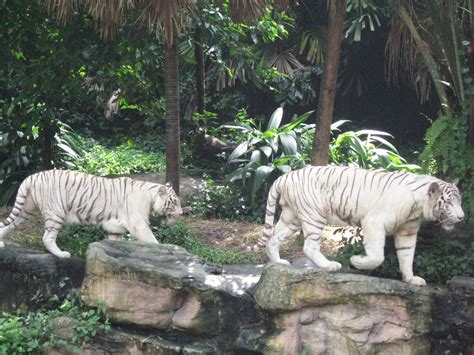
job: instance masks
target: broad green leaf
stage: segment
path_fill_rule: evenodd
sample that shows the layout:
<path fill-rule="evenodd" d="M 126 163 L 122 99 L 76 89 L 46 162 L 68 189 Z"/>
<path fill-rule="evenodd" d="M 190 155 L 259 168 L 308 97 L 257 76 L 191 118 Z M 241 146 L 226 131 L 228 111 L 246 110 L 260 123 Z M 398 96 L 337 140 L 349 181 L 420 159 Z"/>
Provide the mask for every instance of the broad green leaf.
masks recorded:
<path fill-rule="evenodd" d="M 249 146 L 249 142 L 247 141 L 240 143 L 229 156 L 228 159 L 227 164 L 232 163 L 234 160 L 247 153 Z"/>
<path fill-rule="evenodd" d="M 251 160 L 253 162 L 260 163 L 261 159 L 261 151 L 259 150 L 254 150 L 251 155 L 250 161 Z"/>
<path fill-rule="evenodd" d="M 277 131 L 274 129 L 270 129 L 262 133 L 261 137 L 265 138 L 269 138 L 274 137 L 277 135 Z"/>
<path fill-rule="evenodd" d="M 256 193 L 260 188 L 275 168 L 272 166 L 259 166 L 255 171 L 255 172 L 252 189 L 251 194 L 252 195 L 252 199 L 254 199 Z"/>
<path fill-rule="evenodd" d="M 262 153 L 268 158 L 270 158 L 270 157 L 272 153 L 272 148 L 269 146 L 263 146 L 259 148 Z"/>
<path fill-rule="evenodd" d="M 285 154 L 288 155 L 295 155 L 297 152 L 297 143 L 294 137 L 288 134 L 280 134 L 279 136 L 282 144 L 282 148 Z"/>
<path fill-rule="evenodd" d="M 291 131 L 293 130 L 310 117 L 313 112 L 314 114 L 314 110 L 310 111 L 309 111 L 300 116 L 294 121 L 291 122 L 287 124 L 282 127 L 282 131 L 285 132 Z"/>
<path fill-rule="evenodd" d="M 292 171 L 292 170 L 291 166 L 287 165 L 279 165 L 275 167 L 282 172 L 284 174 L 288 173 L 288 172 Z"/>
<path fill-rule="evenodd" d="M 283 109 L 282 107 L 278 107 L 273 113 L 271 117 L 267 126 L 267 130 L 279 128 L 283 115 Z"/>
<path fill-rule="evenodd" d="M 397 152 L 397 150 L 394 145 L 393 145 L 388 141 L 383 138 L 376 136 L 371 136 L 371 140 L 372 139 L 381 143 L 392 150 L 393 152 Z"/>
<path fill-rule="evenodd" d="M 252 171 L 253 171 L 256 164 L 254 161 L 251 161 L 243 167 L 241 174 L 242 178 L 242 182 L 244 186 L 245 185 L 247 177 L 247 174 Z"/>
<path fill-rule="evenodd" d="M 392 135 L 386 132 L 375 130 L 370 130 L 366 129 L 364 130 L 360 130 L 356 132 L 357 136 L 364 135 L 369 135 L 386 136 L 393 137 Z"/>

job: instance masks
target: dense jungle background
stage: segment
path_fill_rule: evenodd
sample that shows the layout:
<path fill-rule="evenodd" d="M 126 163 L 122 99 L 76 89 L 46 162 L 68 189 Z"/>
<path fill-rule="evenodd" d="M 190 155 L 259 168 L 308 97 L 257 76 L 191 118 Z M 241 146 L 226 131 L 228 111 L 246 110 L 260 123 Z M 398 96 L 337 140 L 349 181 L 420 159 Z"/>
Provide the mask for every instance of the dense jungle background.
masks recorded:
<path fill-rule="evenodd" d="M 164 173 L 175 184 L 193 176 L 191 190 L 181 193 L 184 204 L 193 207 L 188 217 L 173 226 L 155 226 L 156 237 L 162 242 L 177 243 L 208 260 L 220 263 L 261 262 L 262 254 L 246 253 L 246 247 L 255 243 L 260 232 L 267 191 L 277 176 L 311 163 L 321 82 L 326 63 L 329 1 L 296 0 L 292 1 L 210 0 L 165 2 L 130 1 L 113 4 L 109 2 L 0 0 L 0 205 L 10 206 L 21 181 L 31 173 L 50 168 L 68 169 L 106 176 Z M 390 171 L 400 170 L 431 174 L 447 180 L 459 177 L 467 223 L 474 221 L 474 112 L 472 76 L 474 65 L 472 1 L 452 0 L 417 1 L 413 0 L 341 0 L 344 8 L 344 24 L 329 147 L 329 163 Z M 439 236 L 420 240 L 415 269 L 430 282 L 443 283 L 453 275 L 472 274 L 474 249 L 472 238 Z M 105 237 L 97 228 L 68 227 L 59 238 L 76 257 L 83 257 L 89 242 Z M 336 248 L 330 240 L 326 248 L 348 267 L 347 258 L 362 247 L 358 230 L 340 232 L 345 236 Z M 15 241 L 40 248 L 41 221 L 34 221 L 15 235 Z M 376 275 L 399 278 L 393 249 Z M 300 252 L 302 241 L 299 237 L 285 251 L 290 254 Z M 8 207 L 1 210 L 1 216 L 8 216 Z"/>

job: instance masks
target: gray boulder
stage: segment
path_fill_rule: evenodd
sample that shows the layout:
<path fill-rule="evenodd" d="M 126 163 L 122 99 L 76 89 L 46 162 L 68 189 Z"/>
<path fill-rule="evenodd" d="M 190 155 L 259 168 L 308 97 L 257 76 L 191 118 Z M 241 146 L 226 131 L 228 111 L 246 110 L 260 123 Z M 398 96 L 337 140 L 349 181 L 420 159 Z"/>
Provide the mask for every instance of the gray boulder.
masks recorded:
<path fill-rule="evenodd" d="M 186 331 L 191 334 L 207 337 L 221 337 L 223 341 L 228 342 L 228 338 L 236 337 L 240 326 L 257 321 L 257 315 L 253 300 L 246 291 L 258 282 L 259 270 L 252 266 L 246 273 L 236 274 L 225 274 L 220 266 L 206 264 L 201 258 L 191 255 L 181 248 L 173 245 L 155 245 L 150 243 L 106 241 L 91 244 L 87 252 L 86 277 L 83 284 L 81 293 L 83 301 L 90 306 L 96 306 L 98 301 L 103 302 L 111 322 L 118 324 L 129 324 L 140 327 L 164 330 Z"/>
<path fill-rule="evenodd" d="M 84 276 L 84 262 L 73 259 L 60 259 L 50 254 L 46 254 L 10 243 L 8 243 L 5 248 L 0 248 L 0 310 L 10 312 L 18 308 L 25 310 L 34 310 L 43 306 L 53 296 L 57 296 L 60 300 L 68 294 L 72 289 L 80 287 Z"/>
<path fill-rule="evenodd" d="M 311 268 L 297 268 L 278 265 L 269 265 L 264 271 L 254 293 L 255 301 L 261 309 L 271 314 L 272 327 L 275 331 L 264 340 L 264 352 L 275 354 L 298 354 L 306 348 L 310 354 L 350 354 L 373 353 L 391 354 L 395 353 L 406 354 L 427 353 L 430 348 L 428 336 L 430 331 L 432 306 L 430 289 L 415 287 L 399 281 L 382 279 L 355 274 L 339 273 L 328 273 Z"/>

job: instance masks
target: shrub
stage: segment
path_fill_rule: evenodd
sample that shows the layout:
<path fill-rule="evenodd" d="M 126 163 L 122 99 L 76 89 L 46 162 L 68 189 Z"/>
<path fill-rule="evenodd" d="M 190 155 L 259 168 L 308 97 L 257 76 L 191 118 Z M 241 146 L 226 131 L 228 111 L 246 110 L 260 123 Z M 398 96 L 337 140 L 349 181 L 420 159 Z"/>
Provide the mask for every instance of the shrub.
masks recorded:
<path fill-rule="evenodd" d="M 70 252 L 73 257 L 84 259 L 89 243 L 100 241 L 106 238 L 106 232 L 98 227 L 94 226 L 88 226 L 72 225 L 70 226 L 66 226 L 57 239 L 57 244 L 59 248 Z"/>
<path fill-rule="evenodd" d="M 64 302 L 55 309 L 41 309 L 34 312 L 23 312 L 19 310 L 15 313 L 3 313 L 0 317 L 0 353 L 5 354 L 40 354 L 49 348 L 57 346 L 62 346 L 73 352 L 78 351 L 80 346 L 87 343 L 100 331 L 108 331 L 110 327 L 105 311 L 104 307 L 99 305 L 98 309 L 90 309 L 84 306 L 80 301 L 79 295 L 69 295 Z M 62 316 L 72 317 L 75 321 L 73 337 L 68 340 L 58 339 L 52 331 L 54 319 Z M 54 298 L 50 301 L 54 303 Z"/>
<path fill-rule="evenodd" d="M 192 207 L 192 214 L 201 218 L 216 218 L 232 220 L 243 220 L 255 218 L 254 211 L 251 207 L 247 197 L 243 194 L 239 185 L 233 184 L 221 185 L 210 179 L 209 179 L 200 185 L 198 193 L 188 197 L 186 205 Z"/>
<path fill-rule="evenodd" d="M 467 140 L 468 123 L 467 122 L 467 114 L 461 114 L 454 116 L 443 116 L 434 121 L 431 127 L 427 130 L 425 138 L 426 146 L 420 157 L 423 164 L 423 170 L 428 173 L 439 176 L 447 180 L 458 178 L 460 179 L 460 189 L 463 201 L 464 209 L 466 216 L 465 221 L 474 221 L 474 188 L 474 149 L 468 145 Z"/>
<path fill-rule="evenodd" d="M 259 260 L 255 253 L 233 252 L 217 248 L 213 248 L 206 245 L 197 240 L 194 234 L 185 223 L 181 221 L 178 221 L 173 224 L 167 225 L 163 225 L 154 228 L 154 234 L 161 243 L 165 243 L 177 245 L 182 247 L 192 254 L 200 257 L 207 261 L 222 264 L 233 264 L 255 262 Z"/>
<path fill-rule="evenodd" d="M 158 172 L 165 170 L 165 156 L 160 152 L 152 151 L 147 151 L 136 144 L 130 139 L 123 143 L 115 147 L 111 148 L 105 146 L 93 139 L 87 139 L 84 143 L 86 153 L 76 161 L 77 170 L 91 174 L 104 176 L 135 173 Z"/>

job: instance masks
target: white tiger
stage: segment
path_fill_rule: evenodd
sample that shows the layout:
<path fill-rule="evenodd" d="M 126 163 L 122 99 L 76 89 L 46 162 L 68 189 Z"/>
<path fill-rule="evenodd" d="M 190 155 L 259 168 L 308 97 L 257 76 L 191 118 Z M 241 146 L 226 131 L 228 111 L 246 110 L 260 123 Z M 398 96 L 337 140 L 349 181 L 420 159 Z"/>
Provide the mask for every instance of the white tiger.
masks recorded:
<path fill-rule="evenodd" d="M 0 226 L 0 247 L 4 247 L 3 237 L 11 231 L 23 221 L 29 217 L 39 213 L 44 220 L 45 231 L 42 241 L 49 252 L 61 258 L 71 257 L 69 252 L 60 250 L 56 244 L 56 238 L 63 225 L 69 224 L 98 225 L 108 232 L 108 239 L 117 240 L 123 232 L 129 231 L 132 236 L 139 240 L 158 244 L 149 226 L 149 216 L 151 212 L 165 216 L 171 221 L 183 213 L 179 198 L 169 184 L 163 185 L 148 182 L 136 181 L 126 177 L 111 179 L 72 171 L 56 170 L 50 170 L 34 174 L 26 178 L 20 185 L 12 211 L 8 218 Z"/>
<path fill-rule="evenodd" d="M 390 172 L 370 171 L 358 168 L 346 167 L 324 166 L 325 167 L 308 167 L 288 173 L 278 178 L 273 184 L 269 192 L 265 221 L 265 230 L 259 246 L 266 244 L 266 252 L 271 262 L 289 265 L 289 262 L 280 258 L 279 249 L 281 242 L 302 229 L 304 234 L 304 253 L 314 264 L 329 271 L 335 271 L 341 268 L 341 264 L 327 259 L 320 251 L 320 243 L 323 229 L 326 224 L 353 225 L 362 227 L 364 238 L 365 255 L 355 255 L 350 258 L 351 262 L 357 269 L 373 270 L 383 262 L 385 237 L 393 234 L 403 280 L 411 284 L 422 286 L 426 284 L 425 280 L 414 275 L 412 270 L 417 234 L 422 219 L 439 221 L 446 230 L 452 229 L 454 224 L 464 218 L 459 190 L 456 186 L 457 182 L 449 183 L 433 177 L 402 172 Z M 273 231 L 274 214 L 278 200 L 282 208 L 281 216 Z"/>

